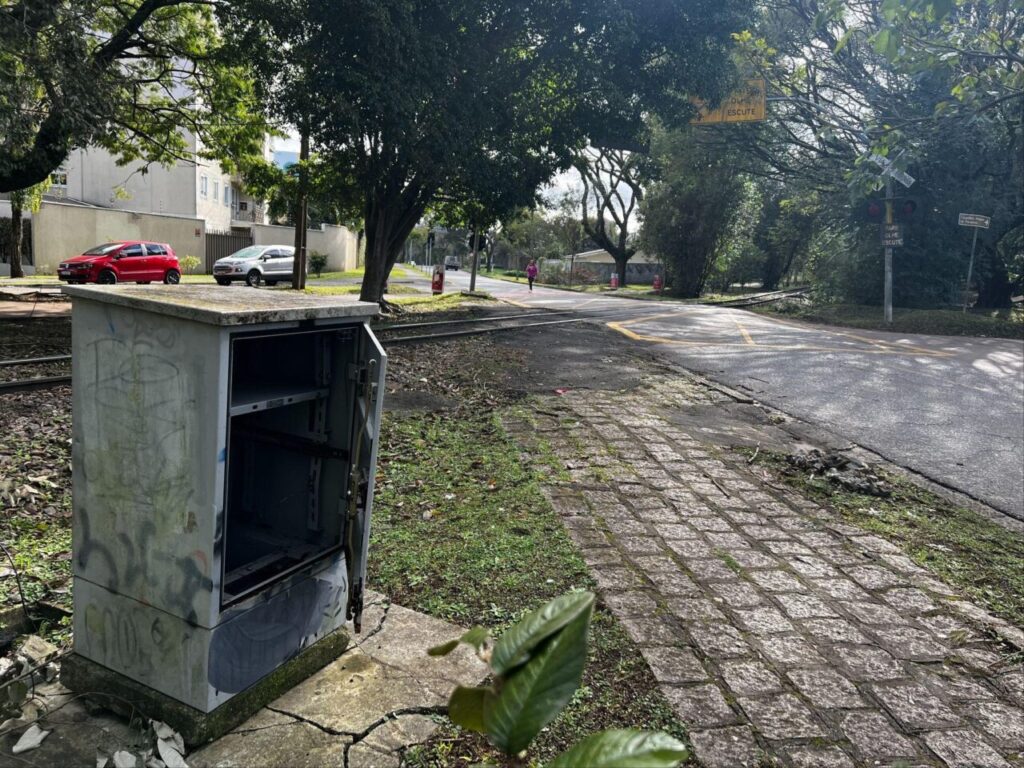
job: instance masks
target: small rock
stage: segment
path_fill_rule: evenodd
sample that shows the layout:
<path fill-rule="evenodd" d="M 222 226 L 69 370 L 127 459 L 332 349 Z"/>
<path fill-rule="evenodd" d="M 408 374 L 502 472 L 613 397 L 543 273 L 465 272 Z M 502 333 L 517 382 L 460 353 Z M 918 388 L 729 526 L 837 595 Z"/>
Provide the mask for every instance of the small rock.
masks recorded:
<path fill-rule="evenodd" d="M 27 659 L 33 667 L 40 667 L 58 654 L 58 647 L 41 638 L 35 635 L 28 635 L 18 651 L 19 654 Z"/>

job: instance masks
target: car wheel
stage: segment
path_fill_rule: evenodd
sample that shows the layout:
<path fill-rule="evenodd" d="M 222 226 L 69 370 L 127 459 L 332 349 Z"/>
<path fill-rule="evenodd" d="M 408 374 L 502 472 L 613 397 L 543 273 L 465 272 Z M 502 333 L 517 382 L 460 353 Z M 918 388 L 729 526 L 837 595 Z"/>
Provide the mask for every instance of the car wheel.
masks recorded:
<path fill-rule="evenodd" d="M 222 286 L 228 286 L 231 284 L 231 280 L 223 278 L 215 278 L 217 283 Z"/>
<path fill-rule="evenodd" d="M 175 269 L 171 269 L 166 272 L 163 281 L 165 284 L 174 285 L 179 284 L 181 276 L 179 271 Z"/>
<path fill-rule="evenodd" d="M 114 272 L 109 270 L 105 270 L 98 275 L 97 279 L 97 283 L 111 285 L 117 283 L 117 278 Z"/>
<path fill-rule="evenodd" d="M 246 277 L 246 282 L 249 286 L 254 287 L 258 287 L 260 282 L 261 275 L 259 271 L 255 269 L 250 270 Z"/>

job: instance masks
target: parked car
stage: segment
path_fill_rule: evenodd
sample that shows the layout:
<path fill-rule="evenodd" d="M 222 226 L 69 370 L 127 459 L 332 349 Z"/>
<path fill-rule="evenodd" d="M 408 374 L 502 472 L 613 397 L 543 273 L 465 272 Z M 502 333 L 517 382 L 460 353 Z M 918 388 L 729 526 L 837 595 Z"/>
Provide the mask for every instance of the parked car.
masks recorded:
<path fill-rule="evenodd" d="M 234 281 L 244 280 L 250 286 L 257 287 L 261 280 L 271 286 L 280 281 L 287 281 L 292 277 L 295 247 L 283 245 L 252 245 L 214 262 L 213 273 L 216 282 L 221 285 L 228 285 Z"/>
<path fill-rule="evenodd" d="M 178 284 L 181 276 L 179 263 L 174 251 L 168 244 L 145 241 L 115 241 L 95 247 L 60 263 L 57 270 L 58 278 L 69 283 L 80 283 L 93 282 L 103 284 L 114 284 L 118 282 L 133 282 L 145 284 L 159 280 L 167 284 Z"/>

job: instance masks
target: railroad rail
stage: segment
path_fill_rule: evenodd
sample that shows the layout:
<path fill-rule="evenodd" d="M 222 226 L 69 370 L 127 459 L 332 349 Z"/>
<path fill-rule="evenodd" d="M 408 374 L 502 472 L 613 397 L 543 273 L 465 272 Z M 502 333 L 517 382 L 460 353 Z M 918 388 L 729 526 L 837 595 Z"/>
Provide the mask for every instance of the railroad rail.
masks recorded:
<path fill-rule="evenodd" d="M 760 305 L 802 296 L 808 293 L 810 289 L 807 285 L 796 288 L 748 295 L 722 301 L 708 302 L 709 306 L 737 308 Z"/>
<path fill-rule="evenodd" d="M 468 336 L 595 321 L 605 321 L 637 316 L 644 311 L 636 305 L 617 309 L 573 310 L 551 310 L 475 318 L 383 324 L 374 328 L 384 346 L 435 341 Z M 718 307 L 741 308 L 763 304 L 803 295 L 809 290 L 806 286 L 792 289 L 756 294 L 710 304 Z M 70 375 L 58 375 L 0 382 L 0 394 L 38 390 L 72 383 Z M 20 359 L 0 360 L 0 368 L 27 365 L 53 364 L 71 361 L 71 354 L 64 354 Z M 415 329 L 426 329 L 426 333 L 404 333 Z M 453 330 L 442 330 L 454 326 L 469 326 Z"/>
<path fill-rule="evenodd" d="M 627 309 L 588 312 L 579 310 L 549 311 L 466 319 L 404 323 L 394 323 L 378 326 L 374 329 L 383 345 L 388 346 L 410 343 L 418 343 L 491 333 L 512 331 L 539 327 L 615 319 L 636 314 L 638 308 L 632 307 Z M 0 394 L 39 390 L 72 383 L 69 375 L 38 377 L 0 382 Z M 71 360 L 71 354 L 0 361 L 0 367 L 9 367 L 67 362 Z M 434 332 L 396 335 L 397 331 L 427 328 Z M 440 330 L 452 326 L 476 326 L 457 330 Z"/>

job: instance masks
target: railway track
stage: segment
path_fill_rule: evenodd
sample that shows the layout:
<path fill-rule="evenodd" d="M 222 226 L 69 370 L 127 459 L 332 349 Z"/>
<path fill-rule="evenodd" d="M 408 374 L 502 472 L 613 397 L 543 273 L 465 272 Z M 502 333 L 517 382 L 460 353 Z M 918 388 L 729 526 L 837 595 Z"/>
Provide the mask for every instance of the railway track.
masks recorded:
<path fill-rule="evenodd" d="M 811 289 L 806 286 L 791 289 L 754 294 L 723 301 L 709 302 L 709 306 L 736 308 L 741 308 L 765 304 L 805 295 Z"/>
<path fill-rule="evenodd" d="M 595 321 L 604 321 L 634 317 L 647 311 L 636 306 L 610 310 L 552 310 L 477 318 L 385 324 L 373 328 L 382 344 L 387 346 L 435 341 L 468 336 Z M 774 302 L 803 295 L 810 289 L 804 287 L 756 294 L 710 304 L 717 307 L 742 308 Z M 0 382 L 0 394 L 39 390 L 72 383 L 70 375 L 54 375 Z M 71 354 L 63 354 L 20 359 L 0 360 L 0 369 L 20 366 L 57 364 L 71 361 Z M 455 330 L 446 330 L 453 327 L 460 327 Z"/>
<path fill-rule="evenodd" d="M 579 310 L 549 311 L 468 319 L 406 323 L 395 323 L 377 326 L 374 330 L 383 345 L 387 346 L 434 341 L 469 336 L 583 322 L 619 319 L 637 314 L 637 309 L 632 307 L 625 309 L 588 312 Z M 37 377 L 0 382 L 0 395 L 19 392 L 31 391 L 71 384 L 71 375 Z M 0 368 L 70 362 L 71 354 L 7 360 L 0 360 Z M 406 333 L 418 329 L 430 329 L 425 333 Z M 457 330 L 444 330 L 453 326 L 470 326 Z"/>

